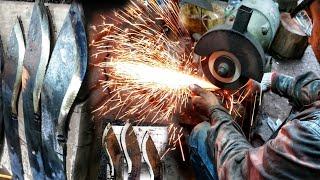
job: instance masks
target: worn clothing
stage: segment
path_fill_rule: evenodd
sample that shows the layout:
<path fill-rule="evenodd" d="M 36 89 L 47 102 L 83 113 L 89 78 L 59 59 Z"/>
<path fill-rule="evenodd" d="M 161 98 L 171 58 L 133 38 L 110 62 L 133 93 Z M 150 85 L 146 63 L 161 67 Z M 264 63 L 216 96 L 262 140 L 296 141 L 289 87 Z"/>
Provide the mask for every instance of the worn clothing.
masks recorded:
<path fill-rule="evenodd" d="M 208 133 L 211 128 L 211 124 L 205 121 L 196 126 L 191 133 L 189 139 L 188 138 L 188 143 L 190 155 L 190 160 L 195 172 L 197 179 L 205 180 L 206 179 L 214 180 L 218 180 L 218 177 L 215 165 L 213 163 L 213 159 L 209 155 L 209 150 L 208 145 L 206 140 L 207 140 Z"/>
<path fill-rule="evenodd" d="M 208 133 L 207 141 L 213 161 L 217 168 L 219 179 L 320 179 L 320 83 L 320 79 L 314 73 L 310 72 L 295 78 L 277 74 L 273 75 L 273 78 L 271 87 L 272 91 L 284 97 L 288 98 L 297 113 L 291 118 L 287 124 L 283 126 L 276 137 L 259 148 L 253 148 L 242 133 L 240 128 L 232 119 L 232 118 L 224 108 L 220 107 L 214 108 L 212 112 L 211 129 Z"/>

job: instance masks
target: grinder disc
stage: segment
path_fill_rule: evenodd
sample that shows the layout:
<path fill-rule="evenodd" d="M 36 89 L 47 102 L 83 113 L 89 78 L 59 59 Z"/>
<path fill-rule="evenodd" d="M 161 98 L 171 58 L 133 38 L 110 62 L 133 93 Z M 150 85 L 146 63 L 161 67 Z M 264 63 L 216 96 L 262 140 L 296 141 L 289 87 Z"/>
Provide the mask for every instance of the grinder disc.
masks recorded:
<path fill-rule="evenodd" d="M 250 78 L 260 82 L 264 72 L 265 57 L 261 45 L 252 37 L 248 33 L 242 34 L 230 28 L 222 26 L 212 30 L 203 35 L 195 47 L 195 53 L 206 58 L 201 61 L 202 69 L 207 79 L 216 86 L 227 89 L 236 89 L 241 87 L 247 83 Z"/>

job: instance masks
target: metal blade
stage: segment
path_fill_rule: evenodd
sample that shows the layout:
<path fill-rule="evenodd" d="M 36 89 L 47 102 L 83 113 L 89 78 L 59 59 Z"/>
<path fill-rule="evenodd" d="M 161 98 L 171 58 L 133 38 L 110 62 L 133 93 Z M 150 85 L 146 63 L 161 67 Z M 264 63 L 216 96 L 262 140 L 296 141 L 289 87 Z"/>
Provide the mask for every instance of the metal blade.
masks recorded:
<path fill-rule="evenodd" d="M 123 179 L 122 172 L 123 168 L 122 166 L 123 164 L 122 153 L 120 145 L 118 142 L 118 141 L 110 123 L 109 123 L 103 132 L 102 143 L 104 145 L 106 153 L 108 157 L 111 168 L 111 174 L 112 178 L 119 179 Z"/>
<path fill-rule="evenodd" d="M 17 114 L 18 116 L 17 106 L 17 102 L 20 90 L 23 64 L 23 59 L 25 51 L 25 46 L 22 29 L 21 28 L 19 18 L 14 26 L 9 38 L 8 44 L 7 55 L 4 63 L 3 80 L 2 87 L 3 99 L 3 103 L 5 132 L 8 145 L 11 166 L 14 179 L 24 179 L 24 174 L 22 160 L 20 142 L 18 125 L 18 121 Z"/>
<path fill-rule="evenodd" d="M 150 175 L 150 179 L 159 180 L 163 179 L 162 176 L 162 168 L 161 159 L 156 148 L 154 143 L 151 137 L 147 131 L 143 138 L 142 145 L 142 154 L 145 161 L 147 163 Z"/>
<path fill-rule="evenodd" d="M 38 0 L 34 5 L 31 17 L 27 39 L 26 44 L 26 53 L 24 59 L 24 63 L 22 88 L 24 119 L 26 140 L 28 145 L 28 155 L 33 177 L 35 179 L 44 179 L 44 172 L 41 149 L 41 122 L 39 104 L 41 89 L 50 53 L 50 34 L 48 17 L 46 8 L 42 2 Z"/>
<path fill-rule="evenodd" d="M 67 117 L 70 109 L 73 104 L 85 75 L 87 64 L 87 43 L 85 30 L 83 20 L 83 16 L 81 7 L 77 2 L 73 2 L 60 32 L 54 49 L 51 57 L 45 77 L 41 96 L 42 124 L 42 141 L 43 149 L 46 153 L 44 160 L 44 167 L 47 178 L 65 179 L 65 154 L 66 150 L 65 145 L 67 137 L 66 129 Z"/>
<path fill-rule="evenodd" d="M 67 145 L 68 143 L 67 150 L 67 160 L 66 165 L 67 163 L 66 169 L 68 173 L 67 175 L 67 179 L 84 180 L 89 179 L 88 172 L 89 171 L 88 164 L 91 153 L 91 149 L 93 142 L 93 121 L 89 120 L 91 118 L 91 114 L 89 108 L 87 100 L 75 105 L 70 111 L 70 120 L 68 136 Z"/>
<path fill-rule="evenodd" d="M 3 106 L 2 89 L 2 75 L 4 59 L 4 54 L 2 42 L 1 37 L 0 35 L 0 75 L 1 73 L 0 78 L 0 159 L 2 156 L 4 145 L 4 130 L 3 113 Z"/>
<path fill-rule="evenodd" d="M 141 155 L 139 145 L 136 134 L 135 133 L 130 123 L 126 123 L 121 132 L 121 139 L 120 137 L 122 147 L 128 167 L 129 180 L 130 179 L 140 179 L 141 163 Z"/>

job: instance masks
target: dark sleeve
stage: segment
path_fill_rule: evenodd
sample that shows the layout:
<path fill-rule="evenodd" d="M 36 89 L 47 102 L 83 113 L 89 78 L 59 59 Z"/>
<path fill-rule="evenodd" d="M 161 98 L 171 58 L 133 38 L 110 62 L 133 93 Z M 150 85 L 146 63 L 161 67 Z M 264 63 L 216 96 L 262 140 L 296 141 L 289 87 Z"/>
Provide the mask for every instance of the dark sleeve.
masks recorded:
<path fill-rule="evenodd" d="M 320 99 L 320 78 L 316 74 L 312 72 L 308 72 L 295 78 L 288 76 L 287 76 L 280 74 L 274 73 L 272 79 L 271 90 L 275 93 L 283 97 L 286 97 L 289 101 L 296 109 L 297 110 L 299 110 L 305 106 L 309 105 Z"/>
<path fill-rule="evenodd" d="M 211 122 L 212 128 L 207 139 L 211 155 L 215 161 L 214 163 L 217 167 L 219 179 L 238 179 L 241 177 L 245 178 L 244 173 L 247 167 L 245 159 L 247 155 L 248 151 L 252 147 L 246 139 L 237 123 L 233 121 L 231 116 L 227 112 L 224 108 L 217 108 L 212 111 L 212 118 Z"/>
<path fill-rule="evenodd" d="M 311 179 L 315 177 L 320 177 L 320 147 L 319 124 L 312 121 L 301 121 L 295 120 L 288 123 L 281 129 L 277 137 L 258 148 L 252 148 L 240 131 L 237 125 L 231 120 L 231 116 L 221 109 L 215 109 L 212 116 L 212 128 L 209 133 L 208 142 L 210 153 L 213 157 L 218 173 L 219 179 Z"/>

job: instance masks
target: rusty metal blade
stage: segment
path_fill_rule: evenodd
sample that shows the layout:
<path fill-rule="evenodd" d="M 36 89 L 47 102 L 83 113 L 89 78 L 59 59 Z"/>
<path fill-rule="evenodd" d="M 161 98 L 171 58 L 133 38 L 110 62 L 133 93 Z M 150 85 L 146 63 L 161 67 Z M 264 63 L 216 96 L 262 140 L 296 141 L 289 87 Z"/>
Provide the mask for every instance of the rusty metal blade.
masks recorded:
<path fill-rule="evenodd" d="M 110 123 L 109 123 L 103 132 L 102 143 L 104 145 L 107 156 L 108 157 L 111 168 L 111 177 L 117 179 L 123 179 L 122 173 L 123 167 L 122 151 L 121 150 L 120 144 L 119 144 L 115 134 L 114 133 L 113 129 Z"/>
<path fill-rule="evenodd" d="M 3 113 L 3 106 L 2 89 L 2 75 L 4 59 L 4 54 L 2 42 L 1 35 L 0 38 L 0 75 L 1 73 L 0 78 L 0 159 L 2 156 L 4 145 L 4 130 Z"/>
<path fill-rule="evenodd" d="M 3 95 L 3 103 L 5 132 L 8 146 L 11 166 L 14 179 L 23 179 L 24 177 L 23 165 L 22 160 L 20 143 L 18 123 L 18 117 L 17 102 L 20 90 L 23 64 L 23 59 L 25 51 L 25 44 L 22 30 L 21 28 L 19 19 L 17 19 L 9 38 L 8 44 L 7 55 L 4 64 L 2 91 Z"/>
<path fill-rule="evenodd" d="M 142 148 L 141 146 L 142 151 L 142 154 L 145 161 L 147 163 L 150 175 L 150 179 L 158 180 L 162 180 L 162 168 L 161 159 L 155 146 L 154 142 L 148 132 L 147 131 L 143 138 L 142 143 Z"/>
<path fill-rule="evenodd" d="M 135 133 L 130 123 L 126 123 L 121 132 L 121 136 L 120 141 L 121 139 L 121 144 L 125 157 L 126 163 L 127 161 L 128 169 L 129 179 L 140 179 L 141 163 L 141 156 L 140 149 L 136 134 Z"/>
<path fill-rule="evenodd" d="M 70 109 L 73 104 L 85 75 L 87 64 L 87 43 L 85 30 L 83 20 L 83 14 L 81 6 L 77 2 L 73 2 L 70 7 L 69 11 L 60 32 L 48 66 L 44 81 L 41 97 L 42 123 L 42 145 L 43 149 L 46 154 L 44 158 L 44 165 L 46 177 L 49 178 L 65 179 L 65 166 L 67 130 L 67 119 Z"/>
<path fill-rule="evenodd" d="M 23 105 L 25 130 L 29 160 L 32 171 L 32 175 L 34 179 L 44 179 L 44 172 L 41 148 L 41 120 L 39 107 L 40 95 L 42 85 L 50 52 L 50 35 L 49 22 L 46 8 L 41 1 L 37 1 L 34 5 L 31 17 L 26 43 L 26 52 L 23 65 L 22 86 Z"/>

